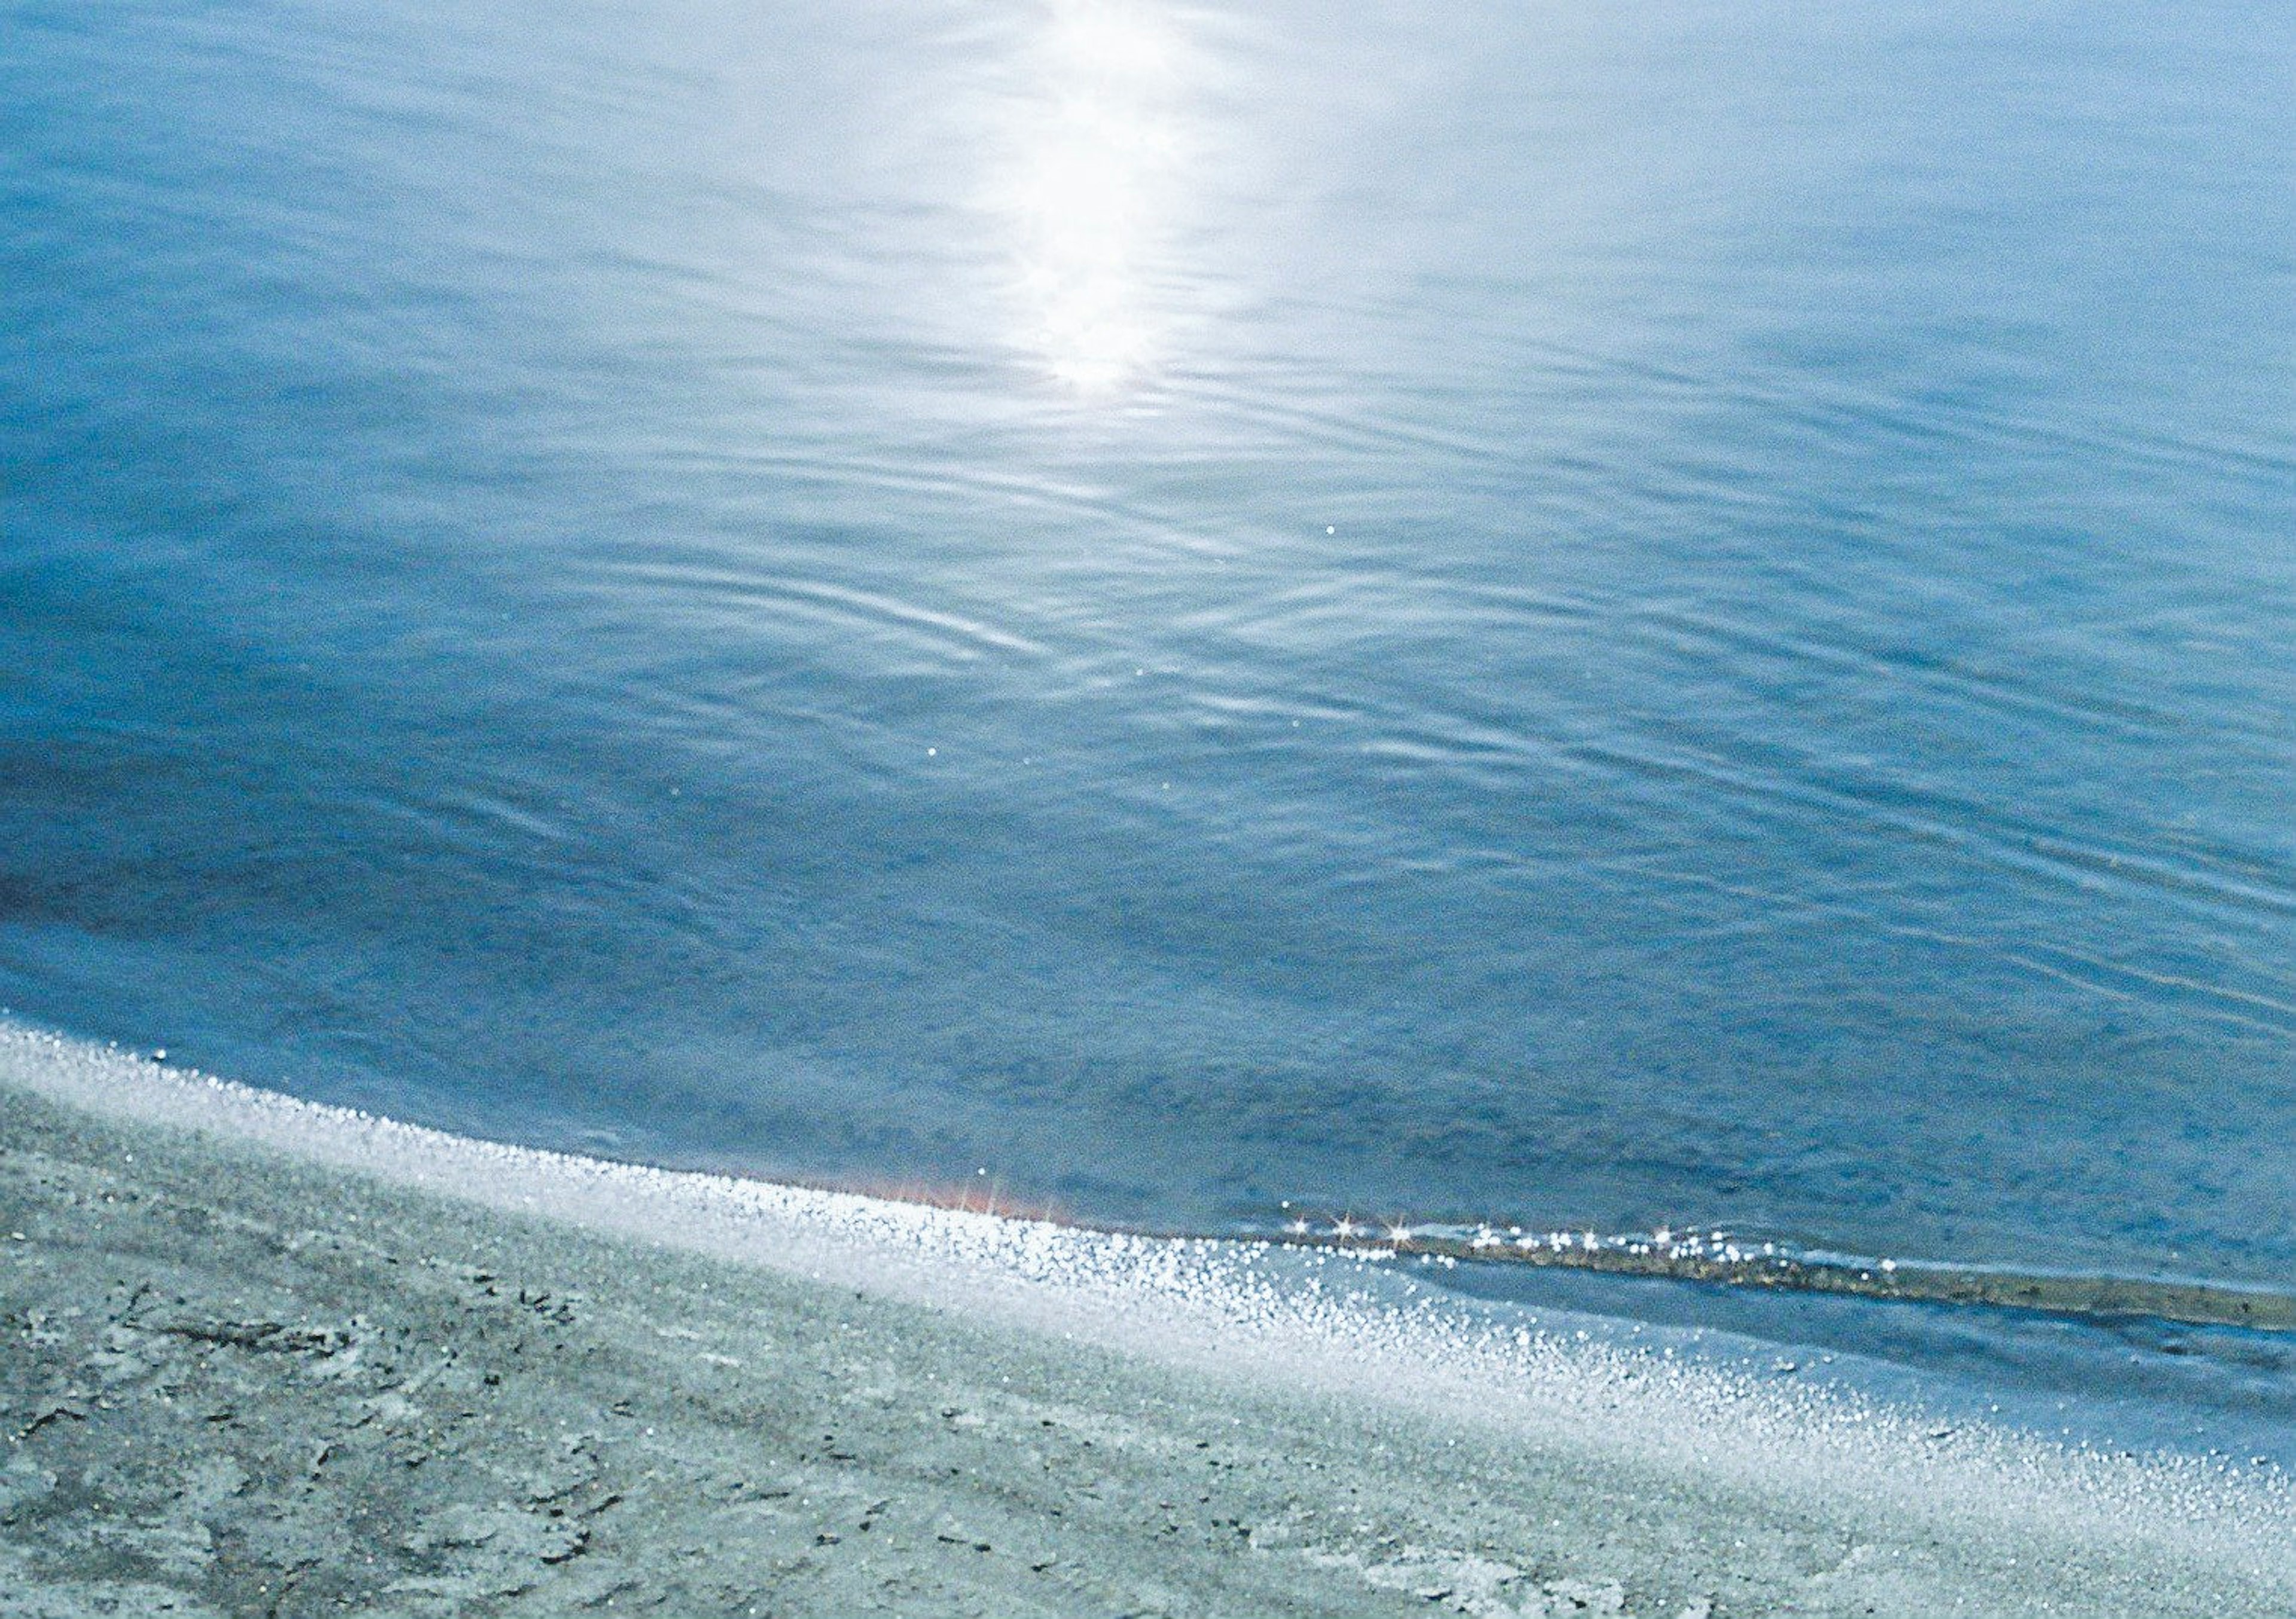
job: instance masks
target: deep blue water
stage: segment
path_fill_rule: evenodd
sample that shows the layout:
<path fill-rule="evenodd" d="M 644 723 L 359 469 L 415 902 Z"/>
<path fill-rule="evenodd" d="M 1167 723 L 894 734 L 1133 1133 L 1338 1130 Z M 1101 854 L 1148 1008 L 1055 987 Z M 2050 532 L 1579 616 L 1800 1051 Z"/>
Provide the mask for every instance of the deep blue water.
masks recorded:
<path fill-rule="evenodd" d="M 1191 1228 L 1263 1222 L 1280 1206 L 1629 1229 L 1685 1220 L 1863 1252 L 2284 1282 L 2296 1272 L 2296 35 L 2278 4 L 799 4 L 0 0 L 0 1001 L 34 1018 L 265 1083 L 490 1135 L 861 1184 L 976 1177 L 1096 1217 Z"/>

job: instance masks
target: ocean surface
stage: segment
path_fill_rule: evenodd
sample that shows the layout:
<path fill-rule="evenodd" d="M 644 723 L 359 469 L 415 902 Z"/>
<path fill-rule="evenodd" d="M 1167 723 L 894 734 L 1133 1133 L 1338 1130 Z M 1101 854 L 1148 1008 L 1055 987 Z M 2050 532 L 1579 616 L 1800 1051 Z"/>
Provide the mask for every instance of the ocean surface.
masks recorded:
<path fill-rule="evenodd" d="M 0 0 L 0 1000 L 17 1018 L 255 1083 L 472 1134 L 637 1160 L 1051 1208 L 1094 1222 L 1212 1232 L 1398 1218 L 1618 1232 L 1708 1225 L 1806 1250 L 2296 1290 L 2296 40 L 2279 5 L 1623 4 L 796 4 Z M 2291 1351 L 2260 1336 L 2229 1359 L 2243 1410 L 2292 1410 Z M 2038 1328 L 1947 1313 L 1945 1355 L 2016 1360 Z M 1614 1306 L 1736 1320 L 1721 1295 L 1620 1287 Z M 1826 1335 L 1872 1345 L 1898 1330 L 1879 1305 Z"/>

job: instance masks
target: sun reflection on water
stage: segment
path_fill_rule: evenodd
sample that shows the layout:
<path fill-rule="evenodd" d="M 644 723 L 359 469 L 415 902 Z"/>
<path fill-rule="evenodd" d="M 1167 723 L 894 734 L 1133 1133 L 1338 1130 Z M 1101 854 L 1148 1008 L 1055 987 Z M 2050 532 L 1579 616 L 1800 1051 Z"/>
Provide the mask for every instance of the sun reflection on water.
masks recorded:
<path fill-rule="evenodd" d="M 1101 392 L 1138 373 L 1153 359 L 1158 334 L 1143 284 L 1177 179 L 1183 43 L 1166 13 L 1138 0 L 1054 0 L 1032 53 L 1033 92 L 1020 123 L 1003 210 L 1013 222 L 1019 286 L 1032 327 L 1031 342 L 1054 377 L 1082 391 Z"/>

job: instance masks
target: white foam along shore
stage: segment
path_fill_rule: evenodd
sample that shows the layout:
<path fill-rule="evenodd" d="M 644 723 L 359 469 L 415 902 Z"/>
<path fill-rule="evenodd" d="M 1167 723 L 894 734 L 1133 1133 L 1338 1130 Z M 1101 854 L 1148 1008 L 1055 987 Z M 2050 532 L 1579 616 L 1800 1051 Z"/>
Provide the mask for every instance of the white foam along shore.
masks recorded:
<path fill-rule="evenodd" d="M 805 1460 L 821 1499 L 837 1497 L 840 1464 L 920 1523 L 1014 1509 L 1022 1468 L 1039 1509 L 1016 1529 L 1060 1549 L 1004 1587 L 978 1587 L 996 1561 L 960 1534 L 869 1541 L 893 1611 L 1095 1612 L 1138 1586 L 1133 1611 L 1181 1613 L 1296 1611 L 1528 1613 L 2060 1613 L 2283 1615 L 2296 1611 L 2296 1499 L 2278 1473 L 2091 1453 L 1792 1381 L 1523 1329 L 1506 1312 L 1409 1286 L 1352 1258 L 1222 1242 L 1136 1237 L 509 1148 L 299 1101 L 13 1025 L 0 1025 L 0 1086 L 103 1122 L 79 1169 L 153 1209 L 191 1184 L 226 1218 L 280 1231 L 339 1207 L 335 1236 L 389 1229 L 455 1251 L 392 1253 L 361 1274 L 357 1334 L 392 1319 L 391 1289 L 494 1244 L 514 1249 L 535 1292 L 580 1289 L 594 1332 L 676 1316 L 668 1274 L 718 1300 L 754 1295 L 749 1314 L 687 1327 L 695 1382 L 717 1391 L 742 1365 L 839 1353 L 868 1368 L 866 1412 L 826 1370 L 838 1428 L 878 1435 L 884 1455 Z M 824 1572 L 850 1535 L 824 1529 L 813 1564 L 765 1578 L 769 1612 L 836 1611 L 854 1595 Z M 71 1163 L 70 1132 L 21 1100 L 1 1115 L 0 1145 L 27 1165 Z M 636 1602 L 650 1582 L 642 1516 L 627 1509 L 580 1560 L 594 1573 L 611 1543 Z M 1069 1486 L 1041 1435 L 1094 1425 L 1123 1435 Z M 383 1610 L 459 1611 L 479 1590 L 418 1572 Z M 988 1447 L 934 1480 L 902 1435 Z M 1259 1482 L 1233 1501 L 1201 1489 L 1210 1445 Z M 36 1248 L 53 1297 L 71 1255 L 34 1235 L 15 1254 Z M 186 1596 L 237 1612 L 228 1579 L 209 1567 Z M 166 1267 L 176 1284 L 225 1288 L 191 1253 Z M 0 1575 L 70 1583 L 32 1549 Z M 265 1296 L 309 1312 L 291 1263 Z M 121 1272 L 126 1239 L 84 1244 L 91 1262 Z M 15 1468 L 62 1424 L 12 1444 Z M 947 1432 L 955 1408 L 981 1412 L 977 1428 Z M 587 1357 L 638 1353 L 627 1331 Z M 0 1390 L 22 1412 L 48 1394 Z M 553 1610 L 546 1579 L 519 1596 Z M 1137 1498 L 1138 1516 L 1086 1506 Z M 529 1361 L 517 1377 L 567 1378 Z M 111 1332 L 145 1331 L 132 1311 Z"/>

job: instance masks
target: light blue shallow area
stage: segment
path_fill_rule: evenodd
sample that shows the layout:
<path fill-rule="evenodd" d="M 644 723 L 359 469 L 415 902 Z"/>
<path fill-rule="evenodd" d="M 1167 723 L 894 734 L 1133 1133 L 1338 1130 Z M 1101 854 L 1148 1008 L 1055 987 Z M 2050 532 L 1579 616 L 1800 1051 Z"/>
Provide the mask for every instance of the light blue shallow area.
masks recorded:
<path fill-rule="evenodd" d="M 2284 1282 L 2296 1271 L 2296 46 L 2278 6 L 1372 4 L 869 5 L 0 0 L 0 1001 L 30 1018 L 247 1079 L 489 1136 L 859 1184 L 979 1182 L 1095 1217 L 1190 1229 L 1264 1222 L 1280 1206 L 1631 1230 L 1684 1220 L 1859 1252 Z"/>

